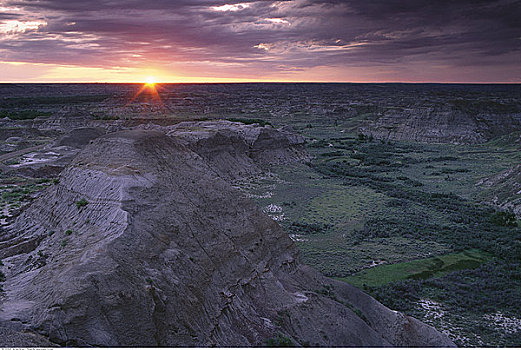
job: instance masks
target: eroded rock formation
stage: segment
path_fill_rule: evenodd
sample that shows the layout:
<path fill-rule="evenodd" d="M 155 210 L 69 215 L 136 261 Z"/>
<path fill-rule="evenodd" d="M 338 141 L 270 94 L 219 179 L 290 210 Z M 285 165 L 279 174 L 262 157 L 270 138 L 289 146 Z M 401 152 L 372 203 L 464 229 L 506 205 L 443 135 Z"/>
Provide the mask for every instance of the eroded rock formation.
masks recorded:
<path fill-rule="evenodd" d="M 27 334 L 63 345 L 100 346 L 261 346 L 270 338 L 283 339 L 297 345 L 330 346 L 453 346 L 452 342 L 433 328 L 414 319 L 388 309 L 369 296 L 347 284 L 325 278 L 299 262 L 297 248 L 280 226 L 268 217 L 251 201 L 230 186 L 226 179 L 239 167 L 238 159 L 252 166 L 270 152 L 262 144 L 288 146 L 282 138 L 278 141 L 267 141 L 271 136 L 260 130 L 257 136 L 238 138 L 226 131 L 182 134 L 183 125 L 167 133 L 156 130 L 129 130 L 101 136 L 86 147 L 62 173 L 58 184 L 51 187 L 15 220 L 8 229 L 0 234 L 0 257 L 6 277 L 0 299 L 0 328 L 4 333 L 25 332 L 18 346 L 29 346 Z M 230 169 L 225 168 L 228 160 L 233 161 Z M 1 345 L 13 345 L 6 338 Z"/>
<path fill-rule="evenodd" d="M 519 218 L 521 215 L 521 165 L 517 165 L 506 170 L 500 173 L 482 180 L 477 184 L 483 187 L 482 199 L 504 210 L 512 210 Z"/>
<path fill-rule="evenodd" d="M 360 131 L 366 135 L 373 135 L 376 139 L 409 140 L 423 142 L 465 144 L 472 144 L 483 143 L 494 137 L 507 134 L 517 130 L 521 130 L 521 113 L 515 112 L 502 113 L 481 111 L 475 112 L 459 109 L 451 105 L 416 106 L 405 108 L 389 109 L 383 112 L 374 120 L 368 121 L 366 126 L 362 127 Z"/>

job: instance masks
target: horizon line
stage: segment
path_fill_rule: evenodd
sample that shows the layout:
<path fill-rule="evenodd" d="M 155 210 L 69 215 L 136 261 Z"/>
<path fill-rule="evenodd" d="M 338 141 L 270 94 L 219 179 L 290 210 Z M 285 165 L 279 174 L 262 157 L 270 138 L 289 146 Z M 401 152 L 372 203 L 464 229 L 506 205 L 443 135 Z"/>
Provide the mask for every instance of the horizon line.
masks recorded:
<path fill-rule="evenodd" d="M 460 84 L 473 85 L 490 85 L 494 84 L 501 85 L 516 85 L 521 84 L 521 81 L 517 82 L 447 82 L 425 81 L 416 81 L 412 82 L 408 81 L 371 81 L 365 82 L 343 81 L 235 81 L 211 82 L 197 81 L 189 82 L 183 81 L 185 82 L 156 82 L 157 85 L 166 84 L 247 84 L 264 84 L 268 83 L 273 84 L 452 84 L 456 85 Z M 98 81 L 92 82 L 86 81 L 82 82 L 72 81 L 15 81 L 17 82 L 10 81 L 4 82 L 0 81 L 0 84 L 146 84 L 146 82 L 134 82 L 124 81 L 118 82 L 114 81 L 110 82 L 104 82 Z"/>

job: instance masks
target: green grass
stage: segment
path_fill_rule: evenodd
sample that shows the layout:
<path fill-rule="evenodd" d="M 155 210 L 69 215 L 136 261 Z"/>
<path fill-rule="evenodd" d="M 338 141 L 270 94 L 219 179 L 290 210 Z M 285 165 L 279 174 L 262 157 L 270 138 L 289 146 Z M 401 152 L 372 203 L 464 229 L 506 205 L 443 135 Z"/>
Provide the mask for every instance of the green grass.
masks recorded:
<path fill-rule="evenodd" d="M 358 287 L 379 287 L 394 282 L 412 279 L 425 279 L 435 277 L 441 277 L 453 271 L 476 268 L 491 259 L 491 255 L 487 254 L 475 249 L 472 249 L 457 253 L 448 254 L 426 259 L 422 259 L 387 265 L 381 265 L 344 278 L 338 278 Z"/>
<path fill-rule="evenodd" d="M 361 230 L 369 219 L 395 217 L 405 210 L 401 207 L 391 207 L 387 204 L 392 200 L 386 194 L 361 186 L 346 186 L 334 178 L 325 178 L 309 167 L 302 164 L 276 167 L 272 169 L 278 174 L 278 178 L 269 178 L 246 184 L 242 184 L 242 188 L 257 196 L 255 200 L 262 208 L 272 203 L 282 208 L 285 218 L 281 223 L 288 233 L 298 239 L 296 243 L 300 250 L 303 262 L 314 267 L 326 275 L 332 277 L 345 277 L 368 267 L 375 261 L 389 263 L 429 257 L 429 254 L 438 255 L 449 253 L 452 249 L 446 244 L 427 239 L 420 240 L 404 237 L 369 238 L 361 240 L 355 235 L 356 231 Z M 406 209 L 412 212 L 411 216 L 425 215 L 425 211 L 429 209 L 429 216 L 438 223 L 449 224 L 448 219 L 445 214 L 409 202 Z M 322 228 L 317 232 L 307 232 L 298 228 L 304 225 Z M 266 198 L 267 193 L 272 194 Z"/>
<path fill-rule="evenodd" d="M 314 222 L 327 221 L 328 223 L 337 225 L 342 229 L 357 227 L 362 220 L 369 214 L 374 214 L 374 209 L 378 207 L 379 203 L 385 200 L 385 195 L 376 192 L 370 189 L 365 189 L 361 187 L 353 187 L 339 186 L 335 188 L 331 185 L 331 189 L 316 197 L 311 200 L 308 205 L 308 209 L 303 214 L 304 220 L 308 222 Z"/>
<path fill-rule="evenodd" d="M 22 179 L 18 185 L 8 184 L 0 187 L 0 206 L 4 206 L 10 204 L 24 202 L 28 201 L 30 196 L 34 193 L 40 191 L 49 185 L 48 181 L 36 180 L 24 180 Z"/>

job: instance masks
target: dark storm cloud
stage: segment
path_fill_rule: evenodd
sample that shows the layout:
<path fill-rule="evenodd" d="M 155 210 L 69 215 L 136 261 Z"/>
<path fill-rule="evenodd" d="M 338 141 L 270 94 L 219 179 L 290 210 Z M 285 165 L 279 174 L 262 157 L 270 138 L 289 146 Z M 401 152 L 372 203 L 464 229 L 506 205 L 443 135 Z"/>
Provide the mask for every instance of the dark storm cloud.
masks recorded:
<path fill-rule="evenodd" d="M 167 64 L 171 62 L 216 62 L 226 64 L 239 64 L 243 70 L 260 71 L 292 71 L 317 66 L 348 67 L 393 66 L 402 67 L 413 62 L 428 65 L 444 64 L 452 67 L 494 65 L 519 72 L 519 63 L 521 52 L 521 2 L 508 0 L 486 1 L 473 0 L 443 1 L 410 0 L 344 1 L 299 0 L 291 1 L 272 1 L 160 0 L 138 1 L 96 0 L 92 1 L 76 0 L 61 1 L 53 0 L 31 1 L 0 1 L 0 8 L 17 8 L 16 12 L 0 10 L 0 23 L 11 20 L 26 21 L 42 21 L 43 26 L 2 34 L 0 28 L 0 59 L 7 61 L 21 61 L 98 66 L 130 66 L 148 62 Z"/>
<path fill-rule="evenodd" d="M 1 12 L 0 10 L 0 21 L 9 20 L 14 20 L 20 18 L 21 16 L 17 14 Z"/>

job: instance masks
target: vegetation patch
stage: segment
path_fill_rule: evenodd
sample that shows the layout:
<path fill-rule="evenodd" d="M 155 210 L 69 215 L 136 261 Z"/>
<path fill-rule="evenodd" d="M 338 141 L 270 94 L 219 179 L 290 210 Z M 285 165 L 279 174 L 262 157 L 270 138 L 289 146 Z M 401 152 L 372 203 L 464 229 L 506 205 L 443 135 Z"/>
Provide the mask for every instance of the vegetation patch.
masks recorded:
<path fill-rule="evenodd" d="M 278 347 L 276 348 L 285 347 L 295 347 L 294 343 L 292 342 L 290 338 L 280 333 L 275 336 L 266 340 L 265 343 L 266 347 Z"/>
<path fill-rule="evenodd" d="M 290 233 L 297 234 L 305 235 L 312 234 L 319 234 L 324 233 L 329 229 L 331 225 L 322 223 L 305 223 L 293 222 L 289 227 L 288 229 Z"/>
<path fill-rule="evenodd" d="M 0 186 L 1 200 L 2 205 L 17 203 L 21 203 L 30 199 L 32 194 L 41 190 L 48 186 L 50 183 L 47 179 L 43 180 L 42 179 L 36 180 L 28 180 L 20 179 L 19 183 L 15 184 L 8 184 L 4 186 Z"/>
<path fill-rule="evenodd" d="M 84 198 L 83 198 L 76 202 L 76 205 L 79 210 L 80 209 L 85 206 L 88 205 L 88 201 Z"/>
<path fill-rule="evenodd" d="M 496 346 L 506 347 L 519 346 L 520 331 L 509 332 L 505 327 L 497 327 L 489 318 L 498 313 L 515 319 L 521 313 L 521 264 L 517 261 L 507 262 L 497 259 L 492 259 L 475 269 L 455 271 L 440 277 L 421 280 L 408 280 L 395 282 L 379 287 L 368 287 L 366 290 L 385 305 L 395 310 L 402 311 L 438 328 L 450 332 L 457 345 L 462 346 Z M 443 306 L 444 314 L 442 319 L 433 318 L 429 311 L 421 305 L 423 300 L 432 300 Z"/>
<path fill-rule="evenodd" d="M 515 345 L 521 334 L 506 334 L 486 317 L 500 312 L 506 317 L 518 317 L 521 268 L 518 263 L 521 252 L 521 230 L 513 224 L 511 216 L 483 203 L 479 196 L 483 188 L 475 185 L 484 177 L 499 173 L 518 163 L 521 153 L 516 143 L 519 135 L 480 145 L 461 145 L 427 144 L 403 141 L 383 142 L 354 134 L 341 134 L 326 126 L 326 120 L 303 121 L 301 130 L 313 137 L 306 147 L 315 159 L 300 167 L 276 168 L 281 180 L 262 184 L 255 191 L 272 193 L 269 199 L 255 198 L 262 205 L 273 203 L 282 206 L 287 219 L 282 225 L 296 242 L 303 261 L 330 277 L 343 279 L 363 288 L 386 306 L 402 311 L 449 333 L 459 346 L 480 346 Z M 440 322 L 427 307 L 431 301 L 447 313 Z M 490 307 L 477 305 L 487 303 L 484 294 L 491 299 Z M 313 129 L 304 129 L 308 122 L 313 124 Z M 488 191 L 497 194 L 497 186 Z"/>
<path fill-rule="evenodd" d="M 499 226 L 512 227 L 516 227 L 518 226 L 517 222 L 517 218 L 513 212 L 505 211 L 498 211 L 493 214 L 492 214 L 490 219 L 492 223 Z"/>
<path fill-rule="evenodd" d="M 353 275 L 340 279 L 358 287 L 377 287 L 385 285 L 392 282 L 411 279 L 425 279 L 435 277 L 440 277 L 452 271 L 476 268 L 491 259 L 490 255 L 474 249 L 475 250 L 468 250 L 458 253 L 448 254 L 426 259 L 421 259 L 405 262 L 387 265 L 380 265 Z"/>

